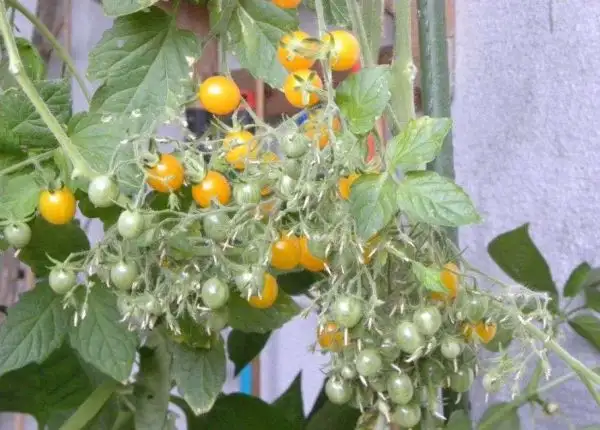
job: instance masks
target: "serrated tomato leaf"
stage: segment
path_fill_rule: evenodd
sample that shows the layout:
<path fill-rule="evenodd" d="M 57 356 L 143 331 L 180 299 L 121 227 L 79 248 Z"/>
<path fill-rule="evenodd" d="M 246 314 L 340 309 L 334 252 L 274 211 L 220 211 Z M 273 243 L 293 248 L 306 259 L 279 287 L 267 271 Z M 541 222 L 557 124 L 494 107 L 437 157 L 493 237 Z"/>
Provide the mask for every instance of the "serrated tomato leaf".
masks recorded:
<path fill-rule="evenodd" d="M 301 381 L 302 379 L 302 372 L 299 372 L 283 394 L 273 402 L 273 406 L 279 410 L 290 422 L 292 425 L 289 430 L 300 430 L 304 429 L 305 423 L 305 419 L 303 410 L 302 387 Z"/>
<path fill-rule="evenodd" d="M 356 223 L 358 235 L 365 240 L 369 239 L 391 222 L 398 210 L 395 191 L 397 185 L 389 175 L 370 174 L 368 175 L 362 175 L 351 185 L 350 200 L 350 212 Z"/>
<path fill-rule="evenodd" d="M 594 315 L 590 314 L 580 314 L 570 319 L 569 324 L 579 335 L 583 337 L 600 352 L 600 319 Z"/>
<path fill-rule="evenodd" d="M 265 333 L 281 327 L 288 321 L 298 314 L 300 308 L 288 295 L 280 291 L 276 301 L 273 306 L 267 309 L 259 309 L 251 307 L 248 302 L 237 294 L 232 294 L 228 302 L 229 314 L 229 323 L 232 328 L 245 332 Z"/>
<path fill-rule="evenodd" d="M 245 366 L 258 356 L 266 344 L 271 334 L 270 331 L 263 333 L 249 333 L 234 329 L 229 334 L 227 340 L 227 350 L 229 355 L 229 359 L 235 364 L 235 375 L 237 376 Z"/>
<path fill-rule="evenodd" d="M 105 14 L 111 17 L 116 17 L 131 14 L 142 10 L 148 8 L 160 0 L 103 0 L 102 2 Z"/>
<path fill-rule="evenodd" d="M 26 218 L 35 211 L 39 200 L 40 188 L 35 179 L 35 176 L 28 172 L 26 172 L 0 178 L 0 219 L 13 220 L 21 220 Z"/>
<path fill-rule="evenodd" d="M 591 271 L 591 267 L 586 261 L 577 266 L 571 273 L 564 287 L 563 292 L 564 297 L 573 297 L 577 296 L 582 289 Z"/>
<path fill-rule="evenodd" d="M 507 403 L 498 403 L 492 405 L 486 410 L 477 427 L 478 430 L 520 430 L 520 419 L 517 410 L 514 405 Z"/>

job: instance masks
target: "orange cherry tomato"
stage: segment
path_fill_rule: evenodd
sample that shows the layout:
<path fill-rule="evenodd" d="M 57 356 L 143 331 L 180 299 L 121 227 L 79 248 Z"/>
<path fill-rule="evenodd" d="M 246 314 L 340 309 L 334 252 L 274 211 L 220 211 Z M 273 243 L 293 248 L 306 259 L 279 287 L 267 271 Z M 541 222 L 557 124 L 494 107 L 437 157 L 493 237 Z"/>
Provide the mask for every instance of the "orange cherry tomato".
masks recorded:
<path fill-rule="evenodd" d="M 301 0 L 273 0 L 273 3 L 277 6 L 283 9 L 290 9 L 297 8 L 298 6 L 301 2 Z"/>
<path fill-rule="evenodd" d="M 148 185 L 155 190 L 162 193 L 174 192 L 181 188 L 184 181 L 184 168 L 177 158 L 170 154 L 161 154 L 158 163 L 153 167 L 147 169 L 148 176 L 147 181 Z"/>
<path fill-rule="evenodd" d="M 458 291 L 459 285 L 459 281 L 457 273 L 459 272 L 459 268 L 453 263 L 449 262 L 450 263 L 445 264 L 443 269 L 440 275 L 441 282 L 448 291 L 447 293 L 441 293 L 435 292 L 431 293 L 432 300 L 442 301 L 456 298 Z"/>
<path fill-rule="evenodd" d="M 49 223 L 57 225 L 63 225 L 68 223 L 74 218 L 76 211 L 76 201 L 73 192 L 67 188 L 64 187 L 55 191 L 46 190 L 42 191 L 39 198 L 39 210 L 42 217 Z"/>
<path fill-rule="evenodd" d="M 288 236 L 283 234 L 280 239 L 275 242 L 271 245 L 271 265 L 275 268 L 282 270 L 290 270 L 296 267 L 300 261 L 300 246 L 298 238 L 294 235 Z"/>
<path fill-rule="evenodd" d="M 308 240 L 304 235 L 299 239 L 300 243 L 300 264 L 306 269 L 312 272 L 319 272 L 325 270 L 325 263 L 322 259 L 317 258 L 310 253 L 308 246 Z"/>
<path fill-rule="evenodd" d="M 309 119 L 309 120 L 306 126 L 306 137 L 312 140 L 318 139 L 319 149 L 323 149 L 329 144 L 329 139 L 328 124 L 323 124 L 319 125 Z M 332 128 L 335 134 L 341 130 L 341 122 L 338 117 L 334 117 L 332 121 Z"/>
<path fill-rule="evenodd" d="M 202 82 L 199 89 L 198 94 L 199 100 L 205 109 L 209 112 L 216 115 L 229 115 L 239 106 L 241 99 L 241 93 L 239 88 L 233 80 L 224 76 L 212 76 Z"/>
<path fill-rule="evenodd" d="M 223 149 L 228 150 L 225 156 L 225 160 L 236 169 L 241 170 L 245 170 L 247 160 L 256 159 L 256 143 L 253 134 L 245 130 L 227 133 L 223 141 Z"/>
<path fill-rule="evenodd" d="M 352 69 L 358 61 L 360 57 L 360 48 L 357 38 L 351 33 L 344 30 L 335 30 L 324 35 L 322 39 L 324 43 L 331 45 L 331 61 L 330 65 L 332 70 L 337 71 L 346 71 Z M 333 43 L 331 40 L 333 37 Z"/>
<path fill-rule="evenodd" d="M 338 190 L 341 196 L 344 200 L 348 200 L 349 198 L 352 184 L 361 176 L 355 172 L 347 177 L 343 177 L 338 180 Z"/>
<path fill-rule="evenodd" d="M 214 199 L 218 200 L 220 204 L 225 205 L 230 202 L 232 193 L 230 184 L 225 177 L 221 173 L 214 171 L 208 171 L 204 179 L 199 183 L 192 187 L 192 197 L 198 205 L 204 208 L 209 207 Z"/>
<path fill-rule="evenodd" d="M 482 343 L 487 344 L 494 338 L 497 332 L 497 325 L 493 323 L 486 323 L 481 321 L 476 324 L 470 324 L 468 323 L 463 326 L 463 334 L 467 340 L 471 341 L 473 337 L 473 332 L 477 335 L 479 339 Z"/>
<path fill-rule="evenodd" d="M 314 64 L 315 60 L 304 57 L 297 52 L 297 49 L 302 47 L 302 41 L 311 37 L 308 34 L 302 31 L 294 31 L 283 36 L 280 40 L 277 52 L 277 56 L 280 63 L 290 72 L 302 69 L 309 69 Z"/>
<path fill-rule="evenodd" d="M 301 69 L 289 74 L 285 81 L 283 89 L 286 98 L 291 105 L 298 108 L 302 108 L 316 104 L 319 100 L 319 95 L 313 91 L 309 90 L 322 89 L 323 85 L 321 78 L 317 74 L 317 73 L 308 69 Z M 309 82 L 312 88 L 305 88 L 307 82 Z"/>
<path fill-rule="evenodd" d="M 317 330 L 317 337 L 319 345 L 324 349 L 334 352 L 338 352 L 342 350 L 344 346 L 344 337 L 343 333 L 338 325 L 334 322 L 326 322 L 328 323 L 319 326 Z"/>
<path fill-rule="evenodd" d="M 275 277 L 268 273 L 264 273 L 264 282 L 262 291 L 260 295 L 254 295 L 250 297 L 249 302 L 250 306 L 261 309 L 265 309 L 269 308 L 273 305 L 277 298 L 278 294 L 278 285 Z"/>

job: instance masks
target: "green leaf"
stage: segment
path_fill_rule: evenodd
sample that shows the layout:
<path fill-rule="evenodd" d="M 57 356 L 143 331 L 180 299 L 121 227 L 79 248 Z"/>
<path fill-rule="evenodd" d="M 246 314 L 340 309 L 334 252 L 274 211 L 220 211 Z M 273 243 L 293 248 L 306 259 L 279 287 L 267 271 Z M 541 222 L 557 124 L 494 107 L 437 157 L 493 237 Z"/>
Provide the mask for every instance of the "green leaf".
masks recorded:
<path fill-rule="evenodd" d="M 444 140 L 451 128 L 451 120 L 447 118 L 433 118 L 425 116 L 408 122 L 403 131 L 387 143 L 386 152 L 386 161 L 393 171 L 397 168 L 415 167 L 430 162 L 438 155 L 442 148 Z"/>
<path fill-rule="evenodd" d="M 3 375 L 0 379 L 0 412 L 17 412 L 29 414 L 35 417 L 39 424 L 46 423 L 51 414 L 61 411 L 67 411 L 79 405 L 92 391 L 92 387 L 75 354 L 67 345 L 63 344 L 60 348 L 55 351 L 41 364 L 31 364 Z"/>
<path fill-rule="evenodd" d="M 398 210 L 396 203 L 395 194 L 396 184 L 391 177 L 387 175 L 370 174 L 368 175 L 362 175 L 352 184 L 350 196 L 350 212 L 356 223 L 358 235 L 363 239 L 369 239 L 381 230 L 392 221 Z"/>
<path fill-rule="evenodd" d="M 38 216 L 31 225 L 33 239 L 21 252 L 19 256 L 20 260 L 29 266 L 35 274 L 39 277 L 48 273 L 53 265 L 48 258 L 48 256 L 59 261 L 64 261 L 72 253 L 89 250 L 89 242 L 85 233 L 75 221 L 64 225 L 53 225 Z"/>
<path fill-rule="evenodd" d="M 255 78 L 264 80 L 267 84 L 280 89 L 288 73 L 278 61 L 276 54 L 279 41 L 283 35 L 298 28 L 298 21 L 296 12 L 282 9 L 269 1 L 259 0 L 238 0 L 238 6 L 232 13 L 227 34 L 227 48 L 235 54 L 242 67 L 249 70 Z"/>
<path fill-rule="evenodd" d="M 300 371 L 288 388 L 273 404 L 292 424 L 291 429 L 303 430 L 305 421 L 303 409 L 302 391 L 301 386 L 302 373 Z"/>
<path fill-rule="evenodd" d="M 171 370 L 172 358 L 166 340 L 157 330 L 150 334 L 146 346 L 139 349 L 140 362 L 139 369 L 134 387 L 135 429 L 156 430 L 164 430 L 167 426 L 167 415 L 171 386 Z"/>
<path fill-rule="evenodd" d="M 90 111 L 98 112 L 105 115 L 130 116 L 130 128 L 135 132 L 153 129 L 161 121 L 180 113 L 182 103 L 190 96 L 193 90 L 190 75 L 195 59 L 200 56 L 200 50 L 196 36 L 191 32 L 178 29 L 173 19 L 163 11 L 153 7 L 149 12 L 139 12 L 135 14 L 117 18 L 113 27 L 105 33 L 99 43 L 90 54 L 88 72 L 89 78 L 102 81 L 103 85 L 97 90 L 92 99 Z"/>
<path fill-rule="evenodd" d="M 577 296 L 582 289 L 591 271 L 591 267 L 586 261 L 577 266 L 571 273 L 564 287 L 563 293 L 564 297 L 573 297 Z"/>
<path fill-rule="evenodd" d="M 332 27 L 341 27 L 349 29 L 351 26 L 350 14 L 348 10 L 346 0 L 322 0 L 326 24 Z M 314 10 L 315 10 L 315 0 L 304 0 L 302 4 Z"/>
<path fill-rule="evenodd" d="M 197 417 L 189 428 L 194 429 L 227 430 L 254 430 L 277 429 L 285 429 L 290 428 L 290 423 L 280 412 L 277 408 L 268 404 L 259 398 L 249 396 L 239 393 L 229 395 L 221 396 L 216 402 L 211 411 L 206 414 Z"/>
<path fill-rule="evenodd" d="M 385 66 L 380 66 L 376 67 L 362 69 L 357 73 L 352 74 L 341 83 L 336 90 L 336 102 L 348 123 L 350 131 L 356 134 L 365 134 L 372 130 L 375 122 L 381 115 L 390 98 L 390 92 L 388 83 L 389 67 Z"/>
<path fill-rule="evenodd" d="M 245 332 L 250 332 L 265 333 L 279 328 L 296 315 L 298 314 L 300 308 L 287 294 L 280 292 L 274 305 L 267 309 L 259 309 L 251 307 L 246 300 L 242 298 L 237 294 L 232 294 L 228 302 L 229 310 L 229 323 L 232 328 Z"/>
<path fill-rule="evenodd" d="M 359 2 L 360 12 L 367 42 L 368 42 L 373 63 L 376 64 L 379 62 L 379 56 L 381 45 L 383 32 L 382 29 L 384 26 L 383 20 L 384 16 L 384 4 L 383 0 L 360 0 Z"/>
<path fill-rule="evenodd" d="M 22 151 L 27 149 L 52 148 L 57 146 L 57 141 L 37 112 L 35 108 L 23 91 L 16 88 L 11 88 L 0 94 L 0 103 L 2 107 L 0 111 L 0 152 L 9 152 Z M 53 81 L 39 81 L 34 83 L 37 91 L 50 110 L 60 123 L 66 124 L 71 116 L 70 80 L 55 80 Z"/>
<path fill-rule="evenodd" d="M 38 81 L 46 78 L 46 65 L 43 59 L 34 45 L 26 39 L 19 37 L 15 38 L 18 52 L 24 67 L 25 72 L 32 81 Z M 13 87 L 18 88 L 19 85 L 12 74 L 9 69 L 9 60 L 6 55 L 0 62 L 0 89 L 7 89 Z"/>
<path fill-rule="evenodd" d="M 135 13 L 144 9 L 148 8 L 160 0 L 102 0 L 103 8 L 106 15 L 112 17 L 116 17 Z"/>
<path fill-rule="evenodd" d="M 590 272 L 587 278 L 583 287 L 585 294 L 587 307 L 596 311 L 600 313 L 600 268 L 593 268 Z"/>
<path fill-rule="evenodd" d="M 36 182 L 34 177 L 30 172 L 21 174 L 0 178 L 0 219 L 17 220 L 21 220 L 26 218 L 36 210 L 39 198 L 40 188 Z"/>
<path fill-rule="evenodd" d="M 173 363 L 172 375 L 178 387 L 179 392 L 197 415 L 206 413 L 212 408 L 226 380 L 226 358 L 223 343 L 220 339 L 209 349 L 197 348 L 196 349 L 180 344 L 172 343 Z"/>
<path fill-rule="evenodd" d="M 520 420 L 516 408 L 512 405 L 508 403 L 498 403 L 489 407 L 484 414 L 479 423 L 477 430 L 520 430 Z"/>
<path fill-rule="evenodd" d="M 77 429 L 82 429 L 86 428 L 95 421 L 95 417 L 98 416 L 104 406 L 119 387 L 121 385 L 116 381 L 112 380 L 108 380 L 98 386 L 77 409 L 74 414 L 69 417 L 63 425 L 62 430 Z"/>
<path fill-rule="evenodd" d="M 434 172 L 423 171 L 407 172 L 405 178 L 397 187 L 397 206 L 408 215 L 414 222 L 423 222 L 435 225 L 453 227 L 479 222 L 480 217 L 468 195 L 458 186 L 450 180 Z"/>
<path fill-rule="evenodd" d="M 416 261 L 414 261 L 411 266 L 412 271 L 423 287 L 428 290 L 431 291 L 443 293 L 447 293 L 448 291 L 442 283 L 440 275 L 442 271 L 429 267 L 427 267 L 420 263 Z"/>
<path fill-rule="evenodd" d="M 590 314 L 582 314 L 574 317 L 569 320 L 570 325 L 579 335 L 583 337 L 600 352 L 600 319 L 594 315 Z"/>
<path fill-rule="evenodd" d="M 553 300 L 553 308 L 558 308 L 558 293 L 551 274 L 548 264 L 533 242 L 529 234 L 529 224 L 525 224 L 515 229 L 502 234 L 492 240 L 488 246 L 488 252 L 491 257 L 502 270 L 515 281 L 535 291 L 547 292 Z"/>
<path fill-rule="evenodd" d="M 235 365 L 235 375 L 237 376 L 241 370 L 257 356 L 258 356 L 270 337 L 271 333 L 268 331 L 264 333 L 248 333 L 235 329 L 230 332 L 227 341 L 227 347 L 229 358 Z"/>
<path fill-rule="evenodd" d="M 328 401 L 312 416 L 307 425 L 306 430 L 321 430 L 325 429 L 330 430 L 345 430 L 354 428 L 361 414 L 359 410 L 346 405 L 336 405 Z"/>
<path fill-rule="evenodd" d="M 301 270 L 301 271 L 282 273 L 277 276 L 277 282 L 280 289 L 281 289 L 290 295 L 301 295 L 306 293 L 312 284 L 319 279 L 319 275 L 306 270 Z"/>
<path fill-rule="evenodd" d="M 471 421 L 469 417 L 464 410 L 458 410 L 453 412 L 445 428 L 448 430 L 471 430 L 472 426 L 471 425 Z"/>
<path fill-rule="evenodd" d="M 17 304 L 9 309 L 6 319 L 0 327 L 0 376 L 14 369 L 20 368 L 30 363 L 41 363 L 55 350 L 61 346 L 66 335 L 70 321 L 71 312 L 67 309 L 63 309 L 62 297 L 57 295 L 45 284 L 38 284 L 34 289 L 23 294 Z"/>
<path fill-rule="evenodd" d="M 135 357 L 138 340 L 136 334 L 128 330 L 126 326 L 120 322 L 121 316 L 117 308 L 116 296 L 103 285 L 99 284 L 92 287 L 88 296 L 88 305 L 86 317 L 81 320 L 77 326 L 72 328 L 70 332 L 70 342 L 73 348 L 77 350 L 84 360 L 118 381 L 125 381 L 130 375 Z"/>

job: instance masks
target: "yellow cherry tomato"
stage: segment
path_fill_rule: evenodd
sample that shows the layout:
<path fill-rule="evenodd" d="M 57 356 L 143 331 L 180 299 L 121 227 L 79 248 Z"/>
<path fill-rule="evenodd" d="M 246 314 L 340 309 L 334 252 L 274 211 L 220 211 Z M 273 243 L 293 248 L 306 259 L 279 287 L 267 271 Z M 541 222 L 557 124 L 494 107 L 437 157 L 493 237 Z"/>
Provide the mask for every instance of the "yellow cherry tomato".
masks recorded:
<path fill-rule="evenodd" d="M 206 208 L 210 206 L 213 199 L 216 199 L 220 204 L 225 205 L 229 203 L 231 199 L 231 187 L 225 176 L 218 172 L 209 170 L 204 179 L 199 183 L 192 187 L 192 196 L 195 202 L 201 207 Z"/>
<path fill-rule="evenodd" d="M 273 0 L 273 3 L 277 6 L 283 9 L 290 9 L 297 8 L 298 6 L 301 2 L 301 0 Z"/>
<path fill-rule="evenodd" d="M 68 223 L 74 218 L 76 211 L 76 201 L 73 192 L 64 186 L 62 189 L 52 191 L 48 190 L 42 191 L 39 198 L 39 210 L 42 217 L 49 223 L 57 225 L 63 225 Z"/>
<path fill-rule="evenodd" d="M 458 291 L 459 285 L 459 281 L 457 273 L 459 272 L 459 268 L 453 263 L 449 262 L 450 263 L 445 264 L 443 269 L 440 275 L 441 282 L 448 291 L 447 293 L 432 292 L 431 296 L 433 300 L 442 301 L 456 298 Z"/>
<path fill-rule="evenodd" d="M 322 259 L 317 258 L 310 253 L 308 246 L 308 241 L 307 237 L 303 236 L 299 239 L 300 243 L 300 264 L 306 269 L 312 272 L 319 272 L 325 270 L 325 263 Z"/>
<path fill-rule="evenodd" d="M 481 321 L 476 324 L 471 324 L 467 323 L 463 325 L 463 334 L 468 341 L 472 341 L 473 337 L 474 332 L 481 342 L 485 344 L 489 343 L 495 336 L 497 332 L 497 325 L 493 323 L 486 323 Z"/>
<path fill-rule="evenodd" d="M 176 191 L 182 187 L 184 180 L 184 168 L 177 158 L 170 154 L 161 154 L 157 164 L 147 170 L 148 177 L 147 180 L 148 185 L 155 190 L 162 193 L 167 193 Z"/>
<path fill-rule="evenodd" d="M 247 160 L 256 159 L 256 144 L 253 134 L 245 130 L 227 133 L 223 141 L 223 148 L 228 151 L 225 156 L 225 160 L 236 169 L 241 170 L 245 170 Z"/>
<path fill-rule="evenodd" d="M 326 322 L 328 323 L 319 326 L 317 330 L 317 337 L 319 345 L 324 349 L 334 352 L 338 352 L 342 350 L 344 346 L 344 338 L 343 333 L 338 325 L 334 322 Z"/>
<path fill-rule="evenodd" d="M 290 72 L 302 69 L 309 69 L 314 64 L 315 60 L 304 57 L 297 53 L 297 49 L 302 47 L 303 40 L 311 38 L 308 34 L 302 31 L 294 31 L 283 36 L 280 41 L 277 52 L 277 56 L 280 63 Z"/>
<path fill-rule="evenodd" d="M 319 149 L 324 149 L 329 143 L 329 137 L 328 124 L 317 124 L 309 119 L 307 123 L 306 128 L 305 136 L 311 140 L 318 140 Z M 341 122 L 338 117 L 334 117 L 332 121 L 332 129 L 335 134 L 341 130 Z"/>
<path fill-rule="evenodd" d="M 331 61 L 330 65 L 332 70 L 337 71 L 346 71 L 352 69 L 353 67 L 358 61 L 360 57 L 360 48 L 357 38 L 351 33 L 344 30 L 334 30 L 324 35 L 322 39 L 325 44 L 331 44 Z"/>
<path fill-rule="evenodd" d="M 348 200 L 349 198 L 352 184 L 361 176 L 355 172 L 347 177 L 343 177 L 338 180 L 338 190 L 341 196 L 344 200 Z"/>
<path fill-rule="evenodd" d="M 297 237 L 293 235 L 290 236 L 286 235 L 282 235 L 280 239 L 275 242 L 271 246 L 271 266 L 280 270 L 290 270 L 296 267 L 300 261 L 300 245 Z"/>
<path fill-rule="evenodd" d="M 212 76 L 202 82 L 199 89 L 198 94 L 199 100 L 205 109 L 209 112 L 216 115 L 229 115 L 238 107 L 241 101 L 241 93 L 236 83 L 230 78 L 223 76 Z"/>
<path fill-rule="evenodd" d="M 264 282 L 262 291 L 260 295 L 254 295 L 250 297 L 249 302 L 250 306 L 261 309 L 265 309 L 269 308 L 273 305 L 277 298 L 278 294 L 278 285 L 275 277 L 268 273 L 264 273 Z"/>
<path fill-rule="evenodd" d="M 314 71 L 307 69 L 301 69 L 289 74 L 285 81 L 283 89 L 286 98 L 291 105 L 298 108 L 302 108 L 316 104 L 319 100 L 319 95 L 313 91 L 316 89 L 322 89 L 323 85 L 321 78 Z M 307 82 L 310 83 L 310 88 L 306 88 Z"/>

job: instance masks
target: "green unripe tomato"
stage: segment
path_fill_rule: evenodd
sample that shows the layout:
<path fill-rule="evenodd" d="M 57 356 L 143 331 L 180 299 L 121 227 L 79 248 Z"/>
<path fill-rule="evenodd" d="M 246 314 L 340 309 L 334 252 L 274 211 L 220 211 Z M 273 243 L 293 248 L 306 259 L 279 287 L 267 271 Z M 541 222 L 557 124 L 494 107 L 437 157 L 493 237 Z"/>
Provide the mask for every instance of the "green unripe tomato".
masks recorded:
<path fill-rule="evenodd" d="M 145 225 L 144 217 L 138 212 L 128 210 L 124 210 L 120 215 L 117 222 L 117 229 L 119 233 L 123 238 L 128 239 L 132 239 L 137 237 L 141 234 L 144 229 Z"/>
<path fill-rule="evenodd" d="M 382 356 L 390 360 L 395 361 L 400 355 L 402 351 L 395 341 L 392 337 L 385 337 L 382 341 L 380 347 L 380 352 Z"/>
<path fill-rule="evenodd" d="M 463 349 L 464 344 L 460 341 L 451 337 L 447 337 L 442 340 L 440 349 L 442 354 L 445 358 L 453 360 L 459 356 Z"/>
<path fill-rule="evenodd" d="M 326 382 L 325 391 L 328 398 L 332 403 L 340 405 L 348 402 L 352 397 L 352 393 L 353 391 L 351 383 L 345 379 L 332 377 Z"/>
<path fill-rule="evenodd" d="M 421 333 L 428 336 L 432 336 L 438 331 L 441 326 L 442 322 L 442 317 L 438 308 L 433 306 L 429 306 L 422 309 L 417 310 L 413 315 L 413 322 L 419 331 Z"/>
<path fill-rule="evenodd" d="M 281 143 L 281 149 L 287 158 L 298 158 L 304 155 L 308 150 L 308 146 L 306 142 L 299 138 L 290 138 L 284 139 Z"/>
<path fill-rule="evenodd" d="M 356 369 L 359 374 L 364 377 L 370 377 L 374 376 L 381 370 L 382 366 L 382 360 L 380 354 L 374 349 L 364 349 L 356 356 L 355 363 Z"/>
<path fill-rule="evenodd" d="M 88 189 L 88 199 L 97 207 L 102 208 L 112 206 L 119 195 L 119 190 L 118 186 L 114 180 L 108 176 L 102 175 L 91 180 Z"/>
<path fill-rule="evenodd" d="M 57 267 L 56 267 L 51 270 L 49 277 L 49 285 L 56 294 L 63 295 L 70 291 L 76 284 L 76 274 L 72 271 Z"/>
<path fill-rule="evenodd" d="M 482 381 L 483 388 L 489 393 L 495 393 L 499 391 L 503 384 L 503 382 L 500 377 L 496 374 L 492 373 L 488 373 L 483 376 Z"/>
<path fill-rule="evenodd" d="M 409 403 L 413 397 L 414 393 L 414 387 L 412 381 L 407 374 L 392 373 L 388 378 L 387 383 L 387 388 L 388 394 L 392 402 L 401 405 L 405 405 Z"/>
<path fill-rule="evenodd" d="M 229 289 L 227 285 L 220 280 L 214 277 L 205 281 L 202 286 L 201 292 L 201 296 L 204 303 L 208 308 L 215 309 L 220 308 L 226 304 L 229 298 Z"/>
<path fill-rule="evenodd" d="M 265 272 L 263 268 L 257 267 L 253 267 L 255 268 L 248 267 L 247 270 L 235 276 L 234 281 L 237 287 L 240 291 L 244 291 L 251 290 L 256 291 L 257 289 L 261 289 L 264 283 L 264 276 Z"/>
<path fill-rule="evenodd" d="M 307 246 L 308 244 L 308 249 L 313 256 L 319 259 L 324 260 L 327 258 L 327 254 L 328 238 L 325 234 L 316 234 L 311 235 L 308 241 Z"/>
<path fill-rule="evenodd" d="M 473 382 L 474 378 L 474 373 L 472 369 L 468 367 L 461 367 L 457 372 L 453 373 L 450 377 L 450 388 L 454 391 L 460 393 L 465 392 L 469 390 Z"/>
<path fill-rule="evenodd" d="M 487 297 L 476 295 L 471 295 L 466 301 L 464 305 L 464 311 L 466 316 L 469 321 L 473 323 L 477 323 L 484 319 L 488 309 L 488 301 Z"/>
<path fill-rule="evenodd" d="M 122 291 L 126 291 L 130 290 L 133 284 L 137 279 L 139 275 L 137 265 L 133 262 L 121 261 L 112 266 L 110 273 L 110 279 L 116 288 Z"/>
<path fill-rule="evenodd" d="M 283 163 L 283 170 L 284 174 L 296 180 L 298 180 L 301 174 L 302 167 L 301 163 L 297 160 L 291 159 L 286 159 Z"/>
<path fill-rule="evenodd" d="M 7 225 L 4 229 L 4 236 L 5 240 L 9 243 L 9 245 L 17 249 L 21 249 L 28 245 L 31 239 L 32 232 L 30 227 L 26 223 L 18 222 Z"/>
<path fill-rule="evenodd" d="M 349 296 L 344 296 L 337 299 L 333 306 L 333 313 L 334 319 L 340 326 L 350 328 L 356 326 L 363 316 L 363 308 L 362 301 L 355 297 Z"/>
<path fill-rule="evenodd" d="M 260 188 L 257 184 L 251 183 L 242 183 L 236 184 L 233 188 L 233 193 L 234 201 L 239 205 L 254 204 L 258 204 L 261 199 L 261 192 Z"/>
<path fill-rule="evenodd" d="M 214 332 L 219 332 L 224 329 L 227 325 L 229 316 L 227 308 L 222 308 L 211 312 L 208 316 L 206 322 L 206 327 L 209 331 Z"/>
<path fill-rule="evenodd" d="M 283 175 L 280 179 L 278 183 L 278 187 L 279 191 L 283 196 L 287 197 L 291 196 L 295 193 L 296 189 L 297 181 L 291 177 L 287 175 Z"/>
<path fill-rule="evenodd" d="M 392 414 L 391 419 L 392 422 L 399 425 L 404 428 L 411 428 L 416 426 L 420 422 L 421 418 L 421 410 L 418 404 L 409 404 L 407 405 L 401 405 L 395 408 Z"/>
<path fill-rule="evenodd" d="M 351 380 L 355 378 L 356 378 L 357 374 L 355 368 L 349 365 L 345 365 L 341 370 L 341 376 L 345 379 Z"/>
<path fill-rule="evenodd" d="M 230 227 L 230 219 L 225 213 L 221 212 L 214 212 L 208 214 L 203 217 L 203 227 L 205 235 L 209 238 L 217 242 L 222 242 L 226 240 L 228 236 Z"/>
<path fill-rule="evenodd" d="M 396 328 L 395 334 L 398 345 L 401 350 L 409 354 L 413 354 L 420 348 L 424 345 L 424 341 L 416 325 L 410 322 L 404 321 L 399 324 Z"/>
<path fill-rule="evenodd" d="M 420 373 L 423 378 L 427 381 L 435 386 L 437 386 L 444 382 L 447 372 L 443 365 L 435 359 L 430 358 L 423 361 L 420 366 Z"/>

